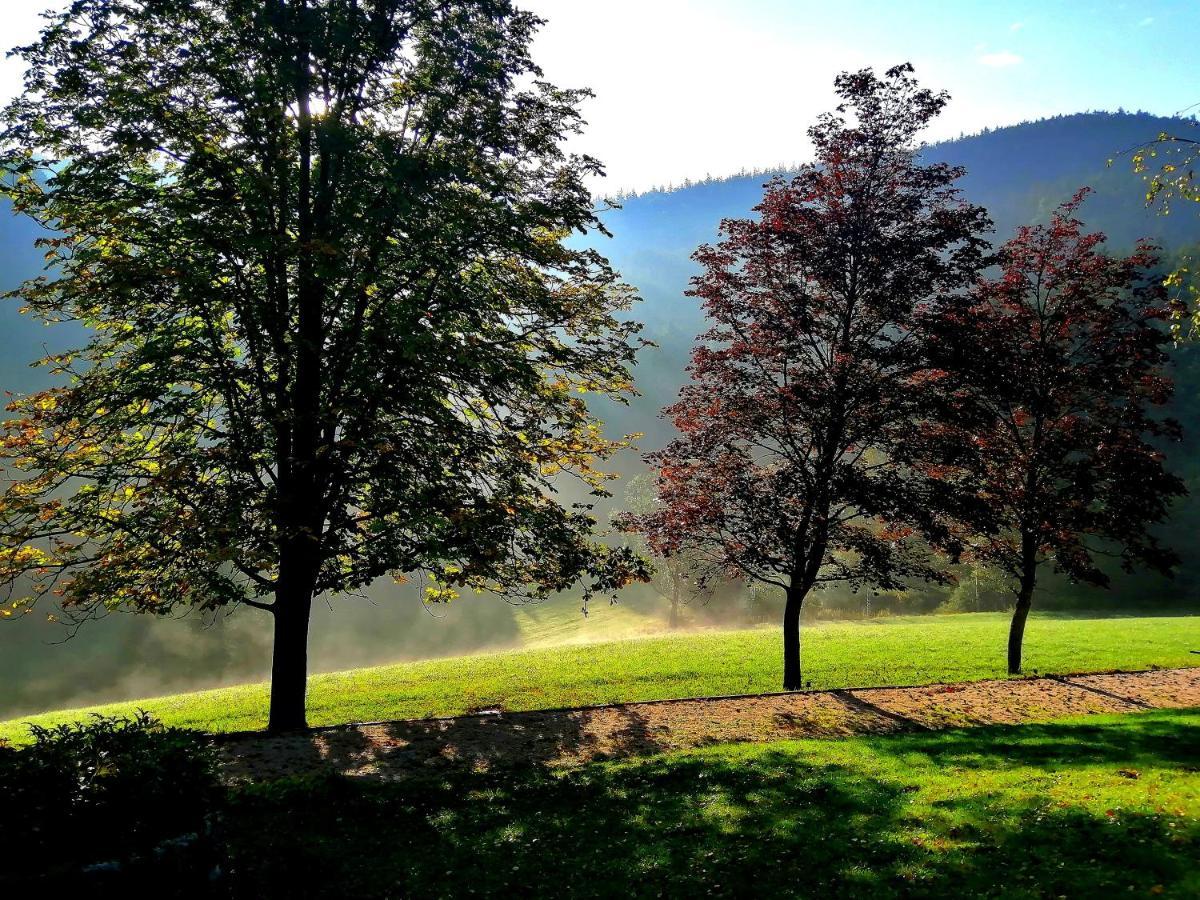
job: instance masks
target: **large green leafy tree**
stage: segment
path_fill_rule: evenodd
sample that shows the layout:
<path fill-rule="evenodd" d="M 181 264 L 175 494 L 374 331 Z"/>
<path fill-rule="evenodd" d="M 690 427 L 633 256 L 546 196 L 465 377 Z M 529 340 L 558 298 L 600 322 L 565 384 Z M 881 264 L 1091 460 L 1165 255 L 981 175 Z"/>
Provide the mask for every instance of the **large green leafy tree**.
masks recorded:
<path fill-rule="evenodd" d="M 28 65 L 23 94 L 6 109 L 1 139 L 7 193 L 17 210 L 45 225 L 49 275 L 16 291 L 31 313 L 50 322 L 81 321 L 92 330 L 86 347 L 47 362 L 65 376 L 63 386 L 13 402 L 0 445 L 8 483 L 0 503 L 0 577 L 17 591 L 9 615 L 52 593 L 77 618 L 118 606 L 151 613 L 246 604 L 274 615 L 271 728 L 303 726 L 309 619 L 314 595 L 358 589 L 386 573 L 427 579 L 429 600 L 449 599 L 460 587 L 537 597 L 581 583 L 585 592 L 612 589 L 641 572 L 630 554 L 597 544 L 588 505 L 560 502 L 554 485 L 574 474 L 595 494 L 605 489 L 594 463 L 622 445 L 605 439 L 580 394 L 626 395 L 637 326 L 617 317 L 633 298 L 599 254 L 565 245 L 569 233 L 599 228 L 585 179 L 601 170 L 595 159 L 566 155 L 561 141 L 581 126 L 576 107 L 584 94 L 544 84 L 528 50 L 539 20 L 503 0 L 77 0 L 20 53 Z"/>

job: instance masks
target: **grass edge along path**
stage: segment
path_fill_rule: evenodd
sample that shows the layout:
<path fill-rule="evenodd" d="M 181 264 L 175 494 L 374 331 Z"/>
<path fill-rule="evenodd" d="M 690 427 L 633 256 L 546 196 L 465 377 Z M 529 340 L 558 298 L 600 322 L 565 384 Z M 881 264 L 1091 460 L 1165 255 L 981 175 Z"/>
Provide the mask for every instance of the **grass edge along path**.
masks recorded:
<path fill-rule="evenodd" d="M 1071 716 L 1137 712 L 1158 708 L 1200 708 L 1200 667 L 1122 673 L 1040 677 L 919 686 L 806 691 L 733 697 L 662 700 L 608 706 L 334 726 L 284 736 L 249 732 L 219 736 L 225 776 L 231 782 L 269 782 L 284 777 L 330 773 L 379 777 L 390 780 L 464 769 L 477 772 L 535 766 L 552 768 L 736 742 L 767 742 L 813 738 L 848 738 L 862 735 L 1034 723 Z"/>
<path fill-rule="evenodd" d="M 376 667 L 312 676 L 309 683 L 309 722 L 314 726 L 460 715 L 495 706 L 510 711 L 562 708 L 678 698 L 766 693 L 780 688 L 779 629 L 760 628 L 740 631 L 705 631 L 553 648 L 513 650 Z M 804 636 L 807 686 L 818 689 L 897 686 L 1003 678 L 1007 615 L 982 613 L 819 624 L 807 627 Z M 1097 617 L 1033 616 L 1026 639 L 1026 671 L 1031 674 L 1058 674 L 1199 666 L 1200 616 Z M 143 708 L 167 724 L 216 732 L 256 730 L 265 726 L 267 691 L 264 683 L 24 716 L 0 724 L 0 738 L 19 744 L 27 740 L 27 723 L 46 725 L 83 719 L 93 713 L 122 716 Z"/>

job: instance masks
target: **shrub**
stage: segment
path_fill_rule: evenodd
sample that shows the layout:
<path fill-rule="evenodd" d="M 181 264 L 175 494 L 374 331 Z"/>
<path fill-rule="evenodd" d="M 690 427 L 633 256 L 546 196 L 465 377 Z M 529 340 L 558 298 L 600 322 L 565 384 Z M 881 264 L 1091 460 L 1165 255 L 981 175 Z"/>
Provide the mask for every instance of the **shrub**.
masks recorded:
<path fill-rule="evenodd" d="M 164 726 L 142 711 L 132 718 L 95 717 L 89 722 L 46 728 L 31 725 L 32 745 L 17 749 L 0 747 L 0 835 L 21 845 L 21 855 L 7 863 L 4 877 L 35 881 L 89 873 L 123 873 L 154 866 L 168 859 L 176 866 L 181 855 L 195 856 L 219 796 L 216 756 L 209 742 L 197 733 Z"/>

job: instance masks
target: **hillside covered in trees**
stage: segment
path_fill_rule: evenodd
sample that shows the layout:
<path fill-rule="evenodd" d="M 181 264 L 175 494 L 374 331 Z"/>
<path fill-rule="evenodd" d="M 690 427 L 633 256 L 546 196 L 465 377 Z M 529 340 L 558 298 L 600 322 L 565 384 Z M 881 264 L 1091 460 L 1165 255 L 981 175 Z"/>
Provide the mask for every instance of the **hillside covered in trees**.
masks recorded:
<path fill-rule="evenodd" d="M 1090 229 L 1106 233 L 1110 250 L 1129 249 L 1141 237 L 1158 243 L 1168 255 L 1179 252 L 1200 240 L 1200 222 L 1181 213 L 1165 217 L 1146 207 L 1143 184 L 1132 174 L 1126 151 L 1165 133 L 1191 127 L 1191 121 L 1134 113 L 1091 112 L 1020 124 L 929 146 L 924 156 L 966 168 L 961 184 L 967 199 L 986 208 L 995 223 L 995 244 L 1008 239 L 1019 225 L 1046 223 L 1054 209 L 1083 185 L 1093 189 L 1079 214 Z M 699 304 L 683 295 L 698 268 L 689 257 L 699 244 L 714 240 L 722 218 L 743 216 L 759 202 L 768 173 L 755 173 L 620 197 L 621 207 L 604 218 L 614 237 L 595 242 L 626 280 L 639 289 L 644 301 L 633 314 L 646 323 L 645 336 L 659 344 L 659 350 L 642 355 L 638 383 L 643 399 L 624 413 L 608 416 L 614 429 L 627 427 L 646 433 L 645 447 L 656 446 L 666 438 L 665 425 L 643 415 L 672 401 L 681 384 L 690 346 L 704 323 Z M 1181 396 L 1187 394 L 1186 381 L 1180 373 Z"/>

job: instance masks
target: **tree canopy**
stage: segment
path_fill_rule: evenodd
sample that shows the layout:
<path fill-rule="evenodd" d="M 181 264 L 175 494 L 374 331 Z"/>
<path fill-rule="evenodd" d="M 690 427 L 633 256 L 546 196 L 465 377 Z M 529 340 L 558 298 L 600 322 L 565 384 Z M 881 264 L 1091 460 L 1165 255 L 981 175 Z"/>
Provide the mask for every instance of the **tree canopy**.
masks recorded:
<path fill-rule="evenodd" d="M 548 85 L 528 53 L 539 20 L 504 0 L 161 0 L 77 0 L 20 53 L 27 65 L 24 92 L 4 112 L 0 164 L 14 209 L 42 223 L 48 273 L 15 292 L 31 314 L 49 322 L 83 322 L 91 331 L 86 347 L 45 360 L 64 380 L 59 387 L 13 401 L 0 444 L 8 484 L 0 500 L 0 578 L 17 592 L 11 613 L 50 593 L 78 618 L 114 606 L 149 612 L 248 604 L 276 614 L 273 727 L 303 723 L 304 649 L 312 596 L 354 590 L 385 574 L 428 576 L 428 599 L 447 600 L 460 588 L 538 597 L 582 582 L 585 591 L 609 590 L 642 573 L 630 554 L 597 544 L 588 505 L 559 501 L 555 483 L 571 476 L 599 495 L 606 477 L 595 465 L 626 443 L 605 438 L 583 395 L 628 396 L 638 326 L 620 315 L 635 298 L 599 253 L 565 244 L 568 234 L 600 229 L 585 179 L 602 172 L 597 160 L 564 152 L 562 140 L 582 127 L 576 107 L 587 92 Z"/>
<path fill-rule="evenodd" d="M 1082 190 L 1043 226 L 1024 227 L 1001 249 L 1002 274 L 983 281 L 970 294 L 948 299 L 928 316 L 933 360 L 947 371 L 955 414 L 941 420 L 947 455 L 972 470 L 988 515 L 988 527 L 971 535 L 972 555 L 1011 578 L 1017 602 L 1009 650 L 1009 671 L 1019 672 L 1023 631 L 1040 566 L 1046 565 L 1076 581 L 1104 587 L 1110 579 L 1099 561 L 1115 555 L 1126 570 L 1140 564 L 1165 573 L 1177 562 L 1176 554 L 1162 546 L 1151 527 L 1165 519 L 1173 500 L 1184 493 L 1182 481 L 1164 469 L 1163 444 L 1179 438 L 1179 424 L 1154 413 L 1170 399 L 1174 385 L 1165 372 L 1168 312 L 1164 286 L 1152 274 L 1158 258 L 1145 244 L 1129 256 L 1107 256 L 1102 233 L 1086 234 L 1075 213 L 1087 192 Z"/>
<path fill-rule="evenodd" d="M 1197 122 L 1193 119 L 1186 124 L 1191 127 L 1173 133 L 1161 131 L 1155 139 L 1145 142 L 1128 152 L 1135 173 L 1141 175 L 1146 184 L 1146 204 L 1156 206 L 1163 215 L 1168 215 L 1177 204 L 1187 207 L 1200 201 L 1200 186 L 1196 183 L 1195 170 L 1200 157 L 1200 140 L 1194 135 Z M 1173 268 L 1165 280 L 1165 285 L 1172 294 L 1173 331 L 1176 337 L 1196 337 L 1200 332 L 1200 283 L 1197 279 L 1197 263 L 1190 255 Z"/>
<path fill-rule="evenodd" d="M 987 259 L 987 214 L 962 200 L 955 185 L 963 170 L 943 164 L 918 162 L 916 136 L 940 111 L 948 98 L 918 86 L 910 66 L 899 66 L 880 76 L 869 70 L 840 74 L 835 84 L 842 103 L 809 130 L 817 157 L 791 180 L 774 179 L 752 219 L 723 221 L 719 245 L 701 247 L 694 256 L 703 269 L 689 293 L 701 299 L 713 327 L 700 336 L 680 399 L 667 410 L 681 436 L 648 460 L 657 468 L 659 505 L 647 515 L 629 517 L 626 526 L 643 530 L 659 555 L 687 552 L 706 560 L 712 571 L 741 574 L 786 590 L 784 687 L 801 687 L 798 627 L 801 604 L 811 589 L 831 581 L 891 587 L 910 577 L 942 577 L 920 537 L 940 544 L 951 536 L 948 516 L 963 495 L 942 470 L 922 458 L 923 430 L 938 385 L 913 324 L 921 306 L 971 286 Z"/>

